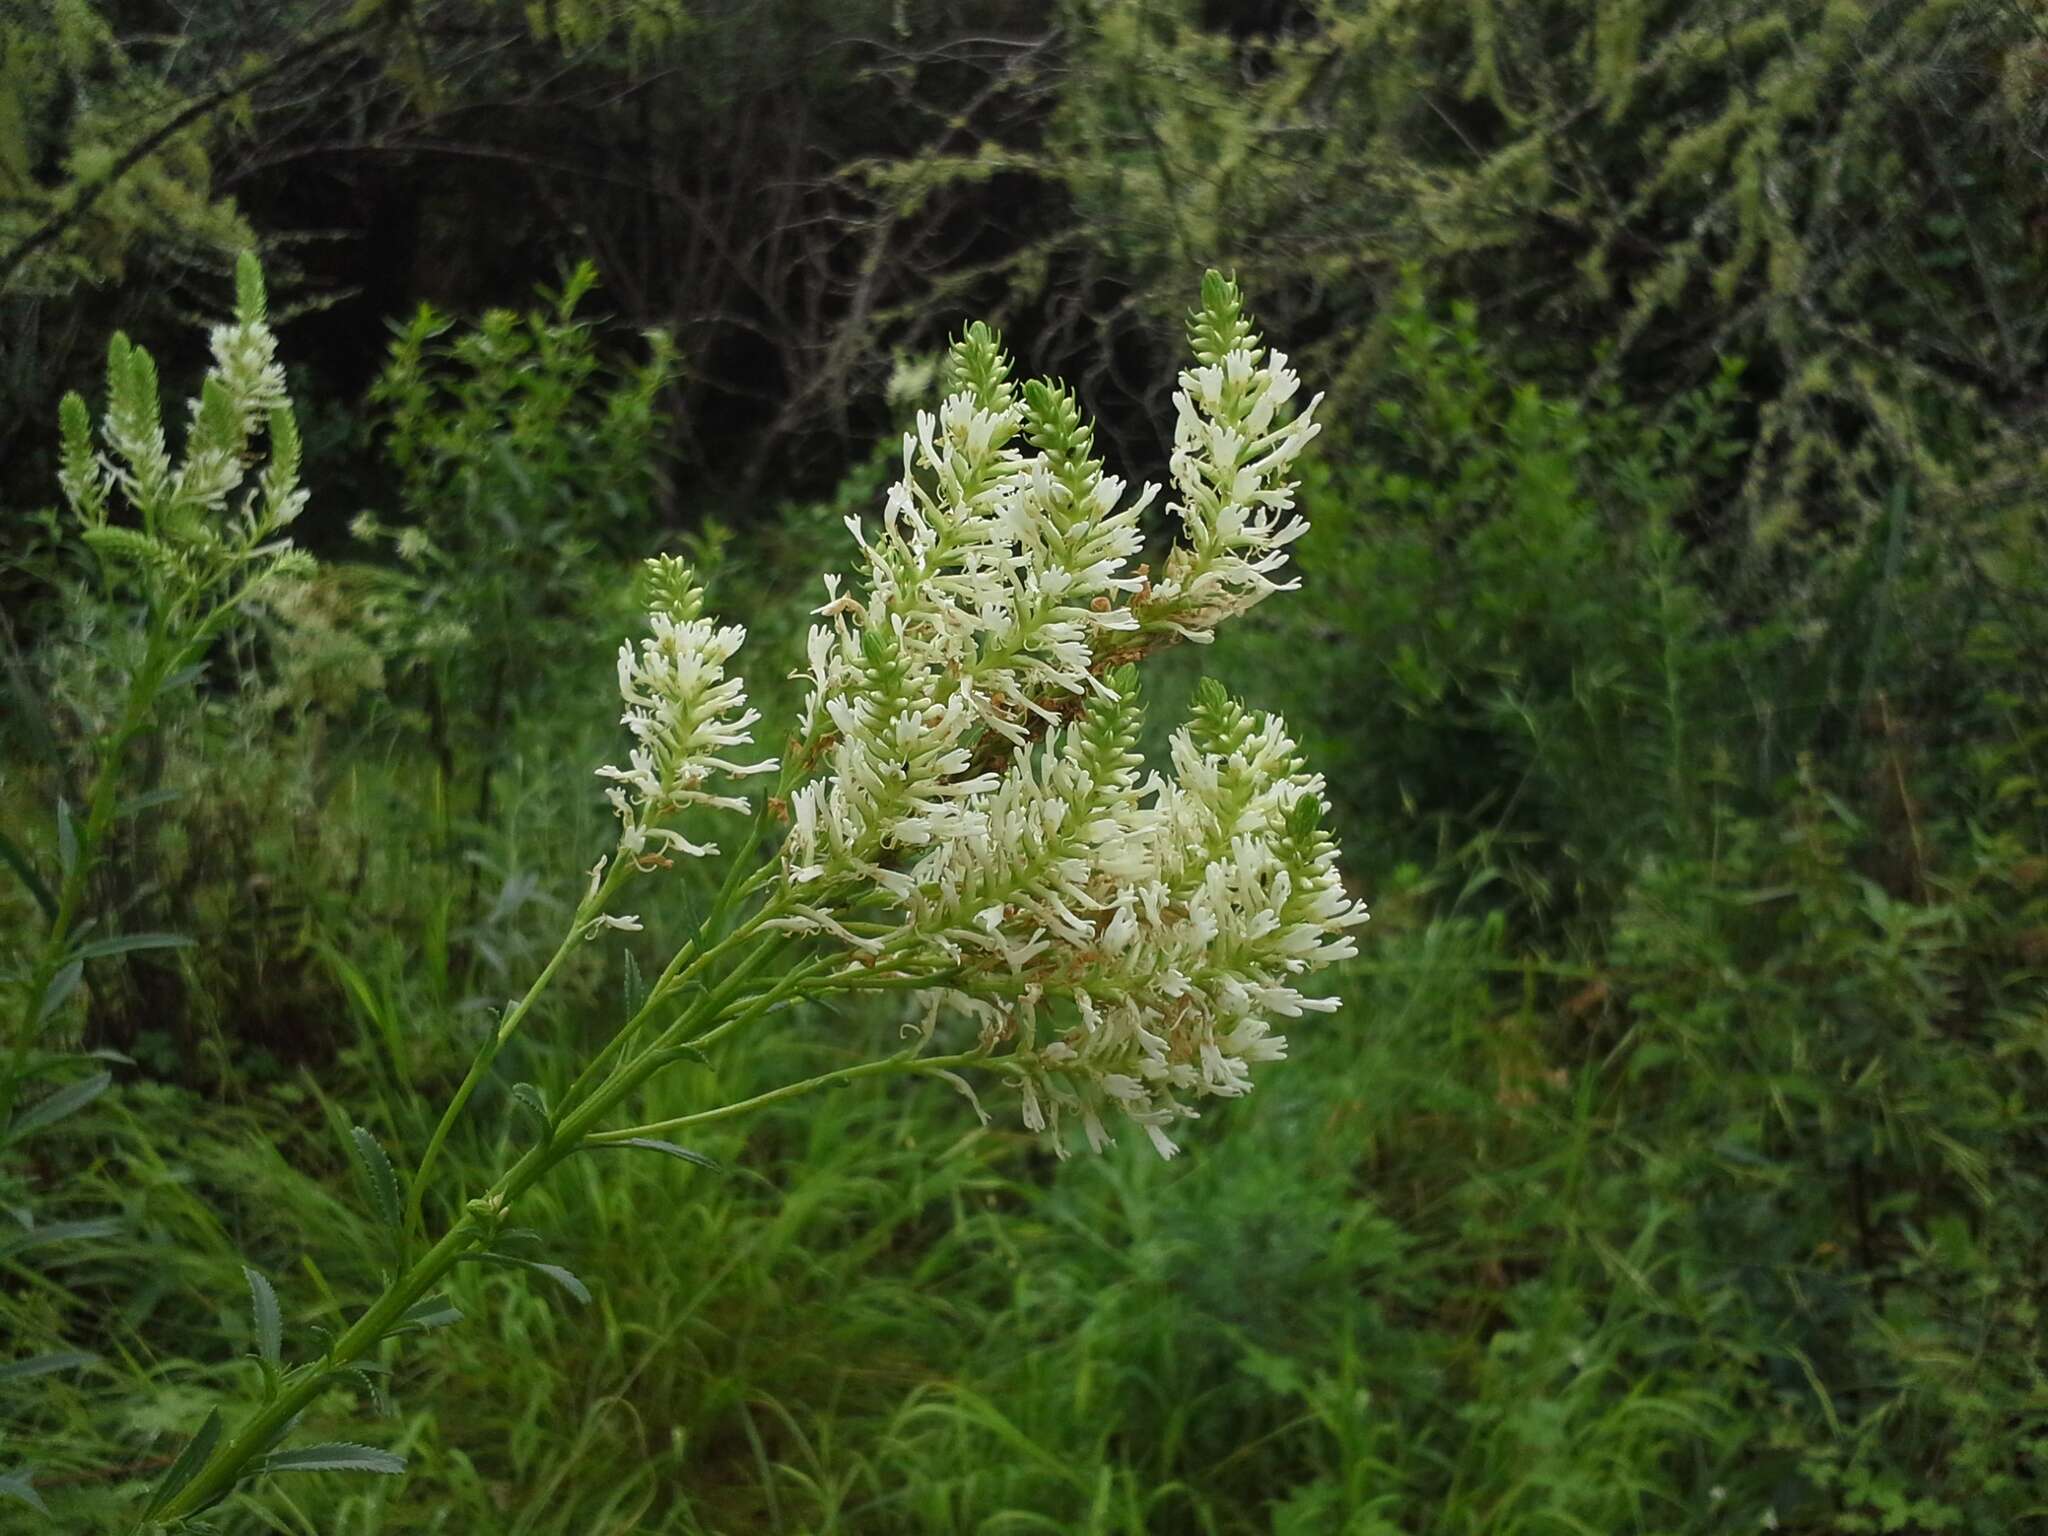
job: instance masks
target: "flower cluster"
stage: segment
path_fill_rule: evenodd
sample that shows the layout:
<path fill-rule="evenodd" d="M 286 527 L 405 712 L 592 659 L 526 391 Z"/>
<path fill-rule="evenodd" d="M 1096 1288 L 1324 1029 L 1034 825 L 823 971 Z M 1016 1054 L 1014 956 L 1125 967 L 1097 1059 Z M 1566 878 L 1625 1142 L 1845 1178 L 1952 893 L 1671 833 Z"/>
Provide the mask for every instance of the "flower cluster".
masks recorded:
<path fill-rule="evenodd" d="M 1143 585 L 1124 570 L 1142 541 L 1137 522 L 1152 494 L 1125 501 L 1125 487 L 1091 456 L 1092 434 L 1064 389 L 1035 381 L 1019 393 L 994 334 L 977 324 L 952 349 L 955 391 L 904 440 L 904 473 L 888 495 L 881 528 L 870 538 L 855 519 L 847 523 L 867 560 L 862 598 L 841 594 L 834 576 L 808 647 L 812 686 L 802 725 L 807 753 L 825 756 L 830 772 L 796 792 L 793 880 L 805 884 L 832 869 L 907 896 L 911 887 L 890 856 L 897 849 L 941 845 L 975 825 L 969 802 L 998 788 L 999 776 L 977 760 L 977 744 L 1016 749 L 1059 720 L 1061 706 L 1100 688 L 1090 672 L 1105 637 L 1133 629 L 1132 615 L 1118 601 Z M 1015 445 L 1022 436 L 1041 449 L 1029 458 Z"/>
<path fill-rule="evenodd" d="M 732 748 L 750 745 L 759 713 L 747 704 L 743 680 L 726 675 L 725 666 L 745 640 L 745 630 L 738 625 L 717 626 L 703 616 L 704 594 L 684 561 L 666 555 L 646 562 L 645 573 L 649 633 L 637 643 L 623 642 L 618 655 L 619 688 L 625 708 L 621 720 L 634 739 L 626 768 L 608 765 L 596 771 L 614 783 L 606 794 L 623 824 L 618 855 L 642 864 L 659 863 L 668 853 L 701 858 L 718 852 L 715 843 L 694 843 L 663 821 L 692 805 L 745 811 L 746 800 L 704 788 L 714 772 L 742 778 L 776 769 L 774 759 L 740 764 L 721 755 Z"/>
<path fill-rule="evenodd" d="M 1167 638 L 1206 639 L 1217 624 L 1268 596 L 1303 524 L 1293 513 L 1292 463 L 1315 432 L 1313 404 L 1287 416 L 1299 380 L 1253 333 L 1235 285 L 1212 272 L 1190 329 L 1198 365 L 1182 373 L 1173 473 L 1183 534 L 1156 585 L 1134 566 L 1151 487 L 1133 496 L 1093 455 L 1093 433 L 1064 387 L 1042 381 L 1015 388 L 996 336 L 974 325 L 951 350 L 949 397 L 904 438 L 902 472 L 873 531 L 848 521 L 866 568 L 851 588 L 832 576 L 809 643 L 809 690 L 796 764 L 821 770 L 793 793 L 784 862 L 786 924 L 851 943 L 868 973 L 930 980 L 930 1000 L 978 1018 L 989 1051 L 1005 1044 L 1027 1124 L 1054 1133 L 1071 1117 L 1099 1147 L 1112 1109 L 1170 1153 L 1166 1127 L 1195 1113 L 1188 1100 L 1245 1093 L 1253 1066 L 1285 1052 L 1273 1021 L 1335 1006 L 1300 990 L 1307 974 L 1354 952 L 1347 930 L 1366 916 L 1340 885 L 1334 844 L 1320 828 L 1324 783 L 1304 769 L 1277 719 L 1250 714 L 1214 690 L 1172 745 L 1172 777 L 1142 773 L 1134 659 Z"/>
<path fill-rule="evenodd" d="M 194 400 L 181 463 L 174 462 L 163 423 L 157 371 L 149 353 L 118 333 L 109 344 L 106 409 L 96 446 L 92 418 L 82 397 L 67 394 L 60 407 L 61 450 L 59 485 L 82 525 L 84 539 L 106 563 L 155 581 L 165 602 L 190 601 L 228 577 L 289 574 L 307 563 L 274 535 L 297 518 L 308 500 L 299 483 L 301 441 L 269 323 L 263 278 L 254 256 L 246 253 L 238 261 L 236 320 L 212 330 L 212 363 Z M 267 462 L 238 506 L 232 502 L 258 460 L 258 438 L 267 440 Z M 133 521 L 112 518 L 112 501 L 117 492 L 133 512 Z"/>

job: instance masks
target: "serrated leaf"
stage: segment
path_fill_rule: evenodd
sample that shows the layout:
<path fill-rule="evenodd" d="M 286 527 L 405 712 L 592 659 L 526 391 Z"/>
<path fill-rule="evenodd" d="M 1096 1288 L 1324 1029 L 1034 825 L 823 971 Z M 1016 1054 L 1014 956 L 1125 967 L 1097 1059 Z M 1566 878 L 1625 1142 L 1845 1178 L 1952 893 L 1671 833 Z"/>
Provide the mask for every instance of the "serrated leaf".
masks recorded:
<path fill-rule="evenodd" d="M 282 1329 L 281 1309 L 273 1287 L 267 1278 L 252 1267 L 244 1266 L 244 1273 L 250 1292 L 253 1325 L 260 1357 L 274 1369 L 281 1368 Z"/>
<path fill-rule="evenodd" d="M 657 1152 L 716 1172 L 722 1170 L 720 1164 L 708 1156 L 665 1140 L 635 1137 L 611 1141 L 585 1143 L 587 1148 L 632 1148 Z"/>
<path fill-rule="evenodd" d="M 77 1352 L 59 1352 L 35 1356 L 0 1364 L 0 1381 L 27 1379 L 84 1367 L 95 1362 L 98 1357 L 90 1354 Z"/>
<path fill-rule="evenodd" d="M 390 1404 L 381 1384 L 369 1370 L 359 1366 L 352 1366 L 329 1373 L 329 1379 L 347 1378 L 357 1385 L 368 1399 L 373 1411 L 380 1415 L 389 1415 Z"/>
<path fill-rule="evenodd" d="M 402 1218 L 398 1181 L 389 1157 L 371 1134 L 359 1125 L 351 1129 L 351 1146 L 356 1169 L 374 1213 L 389 1227 L 398 1228 Z"/>
<path fill-rule="evenodd" d="M 55 919 L 58 907 L 56 897 L 36 871 L 26 850 L 5 833 L 0 833 L 0 859 L 13 871 L 48 919 Z"/>
<path fill-rule="evenodd" d="M 0 1476 L 0 1498 L 7 1498 L 26 1505 L 46 1517 L 51 1513 L 33 1486 L 28 1473 L 16 1473 Z"/>
<path fill-rule="evenodd" d="M 218 1409 L 210 1412 L 197 1434 L 190 1440 L 159 1482 L 145 1512 L 145 1519 L 156 1514 L 188 1484 L 209 1458 L 221 1434 L 222 1422 Z"/>
<path fill-rule="evenodd" d="M 403 1457 L 388 1451 L 347 1442 L 332 1442 L 273 1453 L 260 1463 L 257 1470 L 263 1473 L 294 1471 L 353 1471 L 395 1476 L 404 1474 L 406 1462 Z"/>
<path fill-rule="evenodd" d="M 543 1093 L 534 1084 L 522 1082 L 515 1085 L 512 1090 L 513 1099 L 536 1117 L 544 1130 L 552 1130 L 552 1120 Z"/>
<path fill-rule="evenodd" d="M 407 1310 L 387 1333 L 386 1337 L 417 1331 L 425 1331 L 453 1325 L 462 1321 L 463 1314 L 441 1294 L 423 1299 Z"/>
<path fill-rule="evenodd" d="M 111 1073 L 101 1072 L 67 1085 L 24 1109 L 11 1120 L 0 1140 L 0 1145 L 11 1144 L 62 1120 L 90 1103 L 106 1091 L 112 1082 Z"/>
<path fill-rule="evenodd" d="M 90 942 L 72 951 L 69 958 L 76 961 L 104 958 L 134 951 L 186 947 L 194 942 L 189 936 L 158 932 L 150 932 L 115 936 Z"/>

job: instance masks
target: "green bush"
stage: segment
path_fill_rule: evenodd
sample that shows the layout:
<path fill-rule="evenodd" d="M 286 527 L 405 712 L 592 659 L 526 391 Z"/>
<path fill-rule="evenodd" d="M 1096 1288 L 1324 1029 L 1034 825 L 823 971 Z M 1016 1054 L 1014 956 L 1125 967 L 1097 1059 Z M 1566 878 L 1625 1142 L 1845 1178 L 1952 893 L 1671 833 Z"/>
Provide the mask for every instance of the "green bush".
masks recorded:
<path fill-rule="evenodd" d="M 1471 873 L 1506 883 L 1486 897 L 1545 919 L 1611 903 L 1636 858 L 1686 812 L 1696 760 L 1714 728 L 1704 716 L 1728 676 L 1720 618 L 1683 544 L 1698 492 L 1742 447 L 1732 431 L 1741 369 L 1733 364 L 1661 427 L 1613 397 L 1586 408 L 1513 383 L 1481 336 L 1470 304 L 1438 308 L 1412 278 L 1384 316 L 1369 407 L 1344 424 L 1346 450 L 1306 488 L 1310 528 L 1299 549 L 1302 578 L 1320 597 L 1301 613 L 1273 620 L 1225 663 L 1232 672 L 1276 672 L 1290 680 L 1359 846 L 1377 848 L 1382 867 L 1459 858 Z"/>
<path fill-rule="evenodd" d="M 369 394 L 395 487 L 395 522 L 367 514 L 355 522 L 359 537 L 391 542 L 400 562 L 371 616 L 394 673 L 388 693 L 401 718 L 423 730 L 461 815 L 489 824 L 499 765 L 512 747 L 511 721 L 547 718 L 534 704 L 570 668 L 585 676 L 610 648 L 589 639 L 623 624 L 619 572 L 658 542 L 663 391 L 674 377 L 676 359 L 665 336 L 649 333 L 645 361 L 622 369 L 608 363 L 595 321 L 578 315 L 598 281 L 595 268 L 584 262 L 532 311 L 493 310 L 467 328 L 425 305 L 395 336 L 386 367 Z"/>

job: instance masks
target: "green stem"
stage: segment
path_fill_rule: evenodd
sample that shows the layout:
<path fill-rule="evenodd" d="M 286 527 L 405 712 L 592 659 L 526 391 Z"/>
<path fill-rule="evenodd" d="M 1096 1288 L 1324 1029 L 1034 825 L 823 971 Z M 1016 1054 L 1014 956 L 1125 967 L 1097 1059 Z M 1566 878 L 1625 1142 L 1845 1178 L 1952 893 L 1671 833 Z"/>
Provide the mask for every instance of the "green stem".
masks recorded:
<path fill-rule="evenodd" d="M 782 1001 L 819 976 L 825 968 L 824 962 L 813 962 L 789 972 L 766 993 L 751 999 L 746 1007 L 721 1019 L 713 1028 L 685 1042 L 693 1049 L 702 1051 L 769 1008 Z M 768 952 L 773 952 L 776 946 L 768 946 Z M 731 996 L 729 991 L 725 996 L 728 1003 Z M 740 980 L 747 979 L 736 972 Z"/>
<path fill-rule="evenodd" d="M 145 655 L 131 678 L 119 723 L 101 746 L 85 822 L 80 826 L 73 859 L 59 886 L 57 908 L 27 983 L 25 1008 L 0 1085 L 0 1125 L 10 1117 L 25 1065 L 42 1023 L 41 1014 L 50 987 L 64 965 L 100 846 L 117 811 L 122 761 L 129 744 L 147 727 L 166 679 L 181 666 L 197 661 L 255 588 L 247 582 L 200 618 L 183 642 L 176 641 L 173 623 L 153 602 Z"/>
<path fill-rule="evenodd" d="M 268 1450 L 301 1411 L 329 1384 L 331 1375 L 371 1349 L 481 1237 L 475 1219 L 464 1216 L 331 1345 L 323 1359 L 295 1374 L 272 1400 L 254 1414 L 155 1518 L 166 1523 L 200 1511 L 230 1491 L 248 1463 Z M 553 1144 L 530 1151 L 495 1186 L 491 1195 L 506 1204 L 550 1166 L 547 1157 Z"/>
<path fill-rule="evenodd" d="M 583 1094 L 627 1049 L 641 1025 L 675 993 L 734 946 L 758 935 L 763 924 L 780 913 L 781 906 L 772 904 L 726 937 L 698 954 L 696 936 L 686 942 L 657 979 L 640 1009 L 617 1031 L 601 1051 L 582 1070 L 562 1096 L 561 1107 L 565 1109 L 579 1102 Z M 700 929 L 700 935 L 723 919 L 724 895 Z M 676 1043 L 663 1034 L 654 1047 Z M 748 973 L 760 963 L 757 958 L 749 962 Z M 728 881 L 728 893 L 734 882 Z"/>
<path fill-rule="evenodd" d="M 416 1233 L 420 1223 L 426 1178 L 456 1122 L 502 1047 L 509 1041 L 573 949 L 577 948 L 589 923 L 600 913 L 632 867 L 630 860 L 615 856 L 601 885 L 580 903 L 561 943 L 526 992 L 501 1021 L 496 1031 L 484 1044 L 435 1127 L 411 1181 L 404 1226 L 408 1234 Z"/>
<path fill-rule="evenodd" d="M 293 1376 L 274 1399 L 257 1412 L 155 1518 L 165 1523 L 199 1511 L 230 1491 L 248 1465 L 269 1449 L 290 1423 L 328 1383 L 329 1377 L 371 1349 L 457 1262 L 489 1236 L 473 1215 L 464 1215 L 381 1295 L 357 1322 L 336 1339 L 322 1359 Z M 586 1102 L 559 1120 L 547 1141 L 525 1153 L 487 1192 L 482 1201 L 502 1212 L 543 1175 L 584 1145 L 591 1127 L 661 1064 L 657 1061 L 641 1069 L 621 1071 Z M 725 986 L 699 1000 L 671 1031 L 700 1027 L 728 1002 L 734 986 L 780 944 L 768 944 L 745 962 Z"/>
<path fill-rule="evenodd" d="M 642 1052 L 614 1071 L 611 1078 L 591 1101 L 608 1108 L 618 1103 L 675 1058 L 676 1047 L 683 1046 L 700 1051 L 704 1043 L 723 1034 L 734 1020 L 721 1023 L 694 1039 L 683 1038 L 706 1018 L 721 1018 L 755 972 L 786 947 L 788 940 L 778 937 L 745 958 L 722 983 L 699 998 L 697 1002 L 659 1034 Z M 759 999 L 751 999 L 742 1017 L 751 1016 L 752 1004 Z"/>
<path fill-rule="evenodd" d="M 44 1001 L 69 951 L 69 940 L 79 917 L 96 854 L 115 813 L 122 760 L 127 748 L 147 723 L 167 671 L 166 634 L 153 630 L 143 661 L 132 678 L 120 723 L 103 745 L 89 798 L 87 818 L 79 829 L 73 857 L 60 885 L 57 908 L 27 985 L 25 1007 L 13 1045 L 8 1072 L 0 1084 L 0 1124 L 11 1112 L 26 1061 L 39 1032 Z"/>
<path fill-rule="evenodd" d="M 983 1053 L 971 1052 L 939 1057 L 919 1057 L 908 1053 L 866 1062 L 782 1086 L 749 1099 L 708 1110 L 623 1129 L 594 1133 L 585 1138 L 589 1144 L 614 1144 L 631 1139 L 658 1136 L 684 1128 L 713 1123 L 809 1092 L 820 1087 L 877 1076 L 903 1075 L 990 1064 Z"/>
<path fill-rule="evenodd" d="M 761 994 L 741 996 L 751 976 L 794 941 L 778 934 L 746 956 L 722 982 L 697 999 L 640 1057 L 616 1071 L 583 1102 L 557 1120 L 547 1140 L 526 1152 L 491 1188 L 479 1203 L 501 1214 L 546 1173 L 585 1146 L 616 1144 L 629 1138 L 732 1118 L 836 1083 L 989 1064 L 981 1052 L 923 1058 L 907 1053 L 822 1074 L 722 1107 L 626 1130 L 595 1132 L 592 1127 L 665 1064 L 661 1051 L 696 1032 L 695 1043 L 712 1041 L 790 996 L 808 991 L 823 963 L 798 967 Z M 166 1523 L 198 1512 L 230 1493 L 252 1462 L 269 1451 L 296 1418 L 331 1381 L 332 1376 L 374 1347 L 469 1252 L 487 1242 L 496 1224 L 466 1213 L 404 1272 L 319 1359 L 289 1376 L 276 1397 L 257 1411 L 155 1518 Z M 693 971 L 733 944 L 759 935 L 766 911 L 696 958 L 687 969 Z M 517 1019 L 510 1015 L 500 1033 L 508 1036 Z M 545 971 L 528 998 L 536 995 L 549 973 Z"/>

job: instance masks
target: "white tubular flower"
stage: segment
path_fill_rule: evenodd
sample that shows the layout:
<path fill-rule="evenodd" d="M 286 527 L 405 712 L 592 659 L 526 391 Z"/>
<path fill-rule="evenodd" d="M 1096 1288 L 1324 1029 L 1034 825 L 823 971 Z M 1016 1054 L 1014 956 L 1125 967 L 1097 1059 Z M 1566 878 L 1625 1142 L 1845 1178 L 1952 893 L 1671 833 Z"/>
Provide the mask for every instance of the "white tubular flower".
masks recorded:
<path fill-rule="evenodd" d="M 798 794 L 790 850 L 793 878 L 807 882 L 832 871 L 909 893 L 913 883 L 883 857 L 891 850 L 924 847 L 983 834 L 986 809 L 974 803 L 999 783 L 987 769 L 1030 742 L 1103 686 L 1093 672 L 1111 637 L 1135 624 L 1119 599 L 1143 587 L 1126 566 L 1141 544 L 1139 522 L 1153 489 L 1125 504 L 1125 486 L 1091 456 L 1093 433 L 1063 387 L 1034 380 L 1019 394 L 1009 383 L 1010 365 L 992 331 L 976 324 L 954 346 L 949 367 L 956 387 L 936 415 L 922 414 L 904 441 L 904 473 L 887 497 L 881 528 L 872 534 L 848 523 L 867 561 L 863 599 L 842 595 L 833 576 L 809 643 L 811 694 L 804 713 L 805 743 L 831 763 L 829 779 Z M 1039 452 L 1028 459 L 1012 445 L 1021 432 Z"/>
<path fill-rule="evenodd" d="M 1283 353 L 1267 353 L 1245 316 L 1236 284 L 1212 272 L 1204 281 L 1202 308 L 1191 318 L 1190 337 L 1199 365 L 1181 373 L 1171 468 L 1185 541 L 1169 555 L 1161 579 L 1139 603 L 1143 623 L 1201 643 L 1210 639 L 1218 623 L 1295 584 L 1274 577 L 1288 560 L 1287 546 L 1306 532 L 1306 522 L 1293 512 L 1296 482 L 1288 477 L 1294 462 L 1320 429 L 1313 417 L 1320 395 L 1286 421 L 1279 418 L 1300 389 Z"/>
<path fill-rule="evenodd" d="M 1136 741 L 1140 725 L 1135 667 L 1112 676 L 1113 690 L 1091 699 L 1082 717 L 1038 751 L 1025 751 L 981 802 L 975 824 L 919 862 L 907 908 L 909 932 L 930 945 L 935 962 L 958 962 L 968 951 L 997 958 L 1018 973 L 1051 941 L 1076 947 L 1092 943 L 1107 916 L 1109 883 L 1140 876 L 1145 867 L 1144 843 L 1157 817 L 1141 802 Z"/>
<path fill-rule="evenodd" d="M 234 407 L 243 436 L 252 435 L 268 422 L 272 412 L 288 405 L 284 367 L 277 361 L 275 337 L 267 323 L 267 297 L 253 257 L 237 264 L 237 313 L 235 323 L 216 327 L 210 333 L 213 372 Z"/>
<path fill-rule="evenodd" d="M 623 822 L 620 855 L 645 863 L 659 863 L 667 853 L 699 858 L 717 853 L 716 844 L 694 843 L 661 821 L 691 805 L 745 811 L 748 803 L 740 796 L 713 792 L 705 787 L 714 773 L 743 777 L 775 770 L 775 760 L 740 764 L 721 754 L 748 744 L 759 713 L 747 705 L 742 679 L 725 675 L 725 666 L 746 639 L 743 627 L 717 626 L 703 616 L 703 592 L 684 561 L 663 555 L 647 562 L 649 636 L 622 644 L 617 662 L 624 710 L 621 720 L 635 739 L 625 768 L 607 765 L 596 772 L 615 783 L 606 794 Z"/>
<path fill-rule="evenodd" d="M 1172 741 L 1175 778 L 1148 786 L 1157 803 L 1143 830 L 1145 867 L 1108 885 L 1105 905 L 1112 910 L 1068 969 L 1076 1007 L 1073 1024 L 1042 1046 L 1020 1037 L 1018 1052 L 1051 1135 L 1064 1115 L 1079 1119 L 1091 1144 L 1100 1146 L 1112 1111 L 1140 1127 L 1163 1155 L 1173 1155 L 1167 1127 L 1196 1113 L 1184 1098 L 1237 1097 L 1250 1090 L 1255 1065 L 1284 1058 L 1287 1042 L 1275 1023 L 1337 1008 L 1337 999 L 1305 995 L 1300 986 L 1309 975 L 1357 953 L 1350 929 L 1367 920 L 1367 910 L 1342 887 L 1334 841 L 1322 829 L 1324 781 L 1306 771 L 1277 717 L 1251 714 L 1209 683 L 1193 720 Z"/>
<path fill-rule="evenodd" d="M 1173 469 L 1189 543 L 1174 552 L 1157 587 L 1131 569 L 1151 488 L 1132 499 L 1092 455 L 1093 433 L 1064 387 L 1035 381 L 1015 391 L 995 336 L 977 325 L 952 350 L 953 393 L 904 440 L 904 470 L 875 529 L 848 522 L 867 567 L 854 584 L 831 577 L 810 639 L 801 760 L 823 771 L 792 794 L 779 925 L 854 949 L 846 975 L 928 982 L 927 1007 L 967 1015 L 1019 1087 L 1024 1124 L 1057 1144 L 1072 1121 L 1098 1149 L 1119 1120 L 1139 1126 L 1163 1154 L 1196 1100 L 1247 1093 L 1257 1066 L 1285 1055 L 1281 1022 L 1337 1006 L 1303 991 L 1308 975 L 1356 953 L 1349 932 L 1367 913 L 1344 891 L 1323 817 L 1324 781 L 1306 771 L 1282 725 L 1210 690 L 1172 747 L 1172 779 L 1143 775 L 1135 657 L 1163 638 L 1198 637 L 1275 589 L 1286 545 L 1302 531 L 1286 473 L 1315 430 L 1308 413 L 1280 421 L 1299 385 L 1278 355 L 1265 364 L 1233 286 L 1211 273 L 1193 335 L 1200 366 L 1185 373 Z"/>

